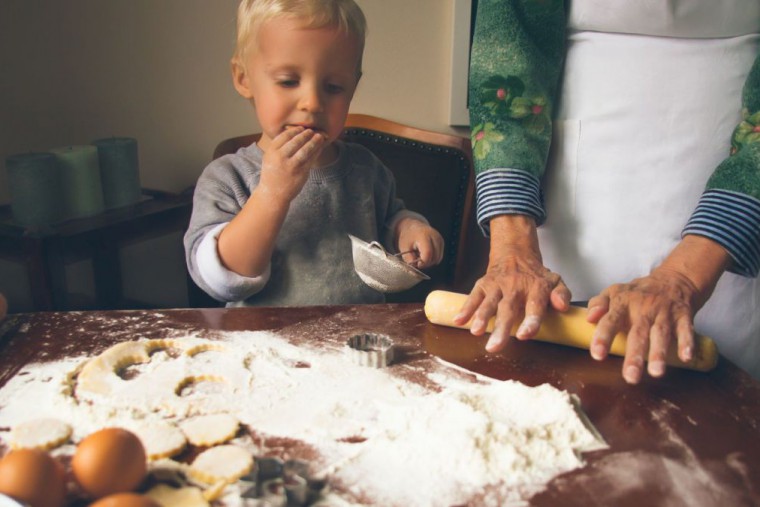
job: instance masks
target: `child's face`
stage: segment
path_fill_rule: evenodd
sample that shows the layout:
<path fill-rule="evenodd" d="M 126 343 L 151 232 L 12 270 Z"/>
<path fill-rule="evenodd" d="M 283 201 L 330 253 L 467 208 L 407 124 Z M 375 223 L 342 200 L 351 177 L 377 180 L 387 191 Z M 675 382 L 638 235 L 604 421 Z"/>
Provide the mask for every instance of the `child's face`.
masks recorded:
<path fill-rule="evenodd" d="M 304 29 L 298 19 L 277 18 L 263 24 L 260 29 L 256 46 L 244 64 L 247 70 L 246 75 L 236 79 L 236 87 L 242 95 L 252 100 L 263 133 L 259 144 L 265 151 L 271 140 L 290 126 L 301 126 L 315 130 L 325 136 L 327 143 L 331 143 L 340 136 L 359 77 L 360 47 L 355 37 L 347 35 L 334 28 Z"/>

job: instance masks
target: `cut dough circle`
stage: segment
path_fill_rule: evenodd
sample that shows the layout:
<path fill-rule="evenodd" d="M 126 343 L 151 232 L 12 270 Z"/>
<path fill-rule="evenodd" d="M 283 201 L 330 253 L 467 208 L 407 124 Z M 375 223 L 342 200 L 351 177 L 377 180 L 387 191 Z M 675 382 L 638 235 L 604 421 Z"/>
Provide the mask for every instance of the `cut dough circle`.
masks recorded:
<path fill-rule="evenodd" d="M 251 470 L 253 465 L 253 456 L 243 448 L 233 445 L 220 445 L 206 450 L 197 456 L 187 472 L 195 479 L 208 484 L 213 484 L 221 481 L 234 482 Z"/>
<path fill-rule="evenodd" d="M 160 459 L 174 456 L 182 451 L 186 447 L 187 441 L 183 432 L 176 426 L 167 422 L 161 421 L 154 421 L 152 422 L 145 422 L 135 426 L 133 430 L 140 440 L 145 448 L 148 459 L 152 461 Z"/>
<path fill-rule="evenodd" d="M 180 427 L 191 444 L 198 446 L 212 446 L 226 442 L 234 437 L 238 431 L 239 423 L 238 419 L 230 414 L 224 413 L 216 414 L 202 415 L 190 418 L 180 423 Z"/>
<path fill-rule="evenodd" d="M 12 449 L 32 449 L 49 450 L 57 447 L 68 441 L 72 433 L 72 427 L 68 424 L 55 418 L 42 418 L 27 421 L 12 428 L 10 435 L 10 441 Z"/>

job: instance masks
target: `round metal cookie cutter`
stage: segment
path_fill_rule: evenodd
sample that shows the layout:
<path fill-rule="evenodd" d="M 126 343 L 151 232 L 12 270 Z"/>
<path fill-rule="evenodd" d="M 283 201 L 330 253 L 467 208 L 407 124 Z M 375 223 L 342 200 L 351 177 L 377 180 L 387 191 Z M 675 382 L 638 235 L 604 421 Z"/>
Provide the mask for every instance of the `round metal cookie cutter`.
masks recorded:
<path fill-rule="evenodd" d="M 392 363 L 394 356 L 394 347 L 393 342 L 387 335 L 371 333 L 365 333 L 353 336 L 347 340 L 346 349 L 353 362 L 362 366 L 378 368 L 386 367 Z"/>

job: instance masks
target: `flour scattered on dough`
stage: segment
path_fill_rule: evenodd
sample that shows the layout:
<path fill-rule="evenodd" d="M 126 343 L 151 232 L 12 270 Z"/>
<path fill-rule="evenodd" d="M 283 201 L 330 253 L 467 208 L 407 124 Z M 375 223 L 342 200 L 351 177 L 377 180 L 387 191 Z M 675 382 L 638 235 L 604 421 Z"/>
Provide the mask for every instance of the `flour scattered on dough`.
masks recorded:
<path fill-rule="evenodd" d="M 153 351 L 146 363 L 128 365 L 126 376 L 103 370 L 103 378 L 87 381 L 110 395 L 77 391 L 76 376 L 88 358 L 82 357 L 31 365 L 10 380 L 0 392 L 0 428 L 6 429 L 33 418 L 54 417 L 72 425 L 74 442 L 99 428 L 116 425 L 126 427 L 162 420 L 178 424 L 192 416 L 225 412 L 232 415 L 253 432 L 268 439 L 296 442 L 315 451 L 309 459 L 315 472 L 326 475 L 347 504 L 372 501 L 379 505 L 447 506 L 456 504 L 499 505 L 523 501 L 554 476 L 584 465 L 579 453 L 605 446 L 578 416 L 571 396 L 546 384 L 532 389 L 519 383 L 468 375 L 431 359 L 429 371 L 401 364 L 380 370 L 353 365 L 339 346 L 297 346 L 271 332 L 229 332 L 212 341 L 192 336 L 171 339 L 165 350 Z M 207 386 L 182 384 L 184 378 L 213 379 Z M 261 452 L 263 443 L 237 438 L 253 452 Z M 425 377 L 418 382 L 396 373 L 405 368 Z M 0 431 L 0 438 L 7 442 L 9 433 Z M 223 498 L 229 506 L 233 498 Z"/>

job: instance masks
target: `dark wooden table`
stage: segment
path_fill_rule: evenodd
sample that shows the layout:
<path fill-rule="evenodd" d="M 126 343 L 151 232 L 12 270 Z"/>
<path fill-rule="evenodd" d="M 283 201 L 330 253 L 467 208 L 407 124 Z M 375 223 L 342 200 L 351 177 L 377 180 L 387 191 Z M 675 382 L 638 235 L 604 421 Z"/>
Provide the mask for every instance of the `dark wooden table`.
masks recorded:
<path fill-rule="evenodd" d="M 639 386 L 627 386 L 620 376 L 621 360 L 613 357 L 601 364 L 592 360 L 587 352 L 549 344 L 512 341 L 503 353 L 492 355 L 484 354 L 485 339 L 475 338 L 465 331 L 432 325 L 425 319 L 421 304 L 294 308 L 267 308 L 49 313 L 17 315 L 19 328 L 0 339 L 0 387 L 28 363 L 87 352 L 98 353 L 118 341 L 164 337 L 170 332 L 212 334 L 216 330 L 271 330 L 284 334 L 309 327 L 317 340 L 321 336 L 349 336 L 359 331 L 383 332 L 413 345 L 399 360 L 409 360 L 423 350 L 474 371 L 499 379 L 513 379 L 532 386 L 547 383 L 577 395 L 586 413 L 610 446 L 607 450 L 585 454 L 587 466 L 555 478 L 544 491 L 530 501 L 534 506 L 716 506 L 727 507 L 760 505 L 760 384 L 722 357 L 715 371 L 707 374 L 671 369 L 662 380 L 645 379 Z"/>
<path fill-rule="evenodd" d="M 0 257 L 23 265 L 29 281 L 35 311 L 128 308 L 144 308 L 144 304 L 127 302 L 124 297 L 122 283 L 120 250 L 124 245 L 155 238 L 174 232 L 182 232 L 188 227 L 193 195 L 175 194 L 143 188 L 143 198 L 135 204 L 108 210 L 90 217 L 73 219 L 39 228 L 27 228 L 13 222 L 10 206 L 0 206 Z M 84 259 L 92 259 L 96 303 L 87 302 L 77 304 L 72 299 L 67 288 L 65 264 Z"/>

